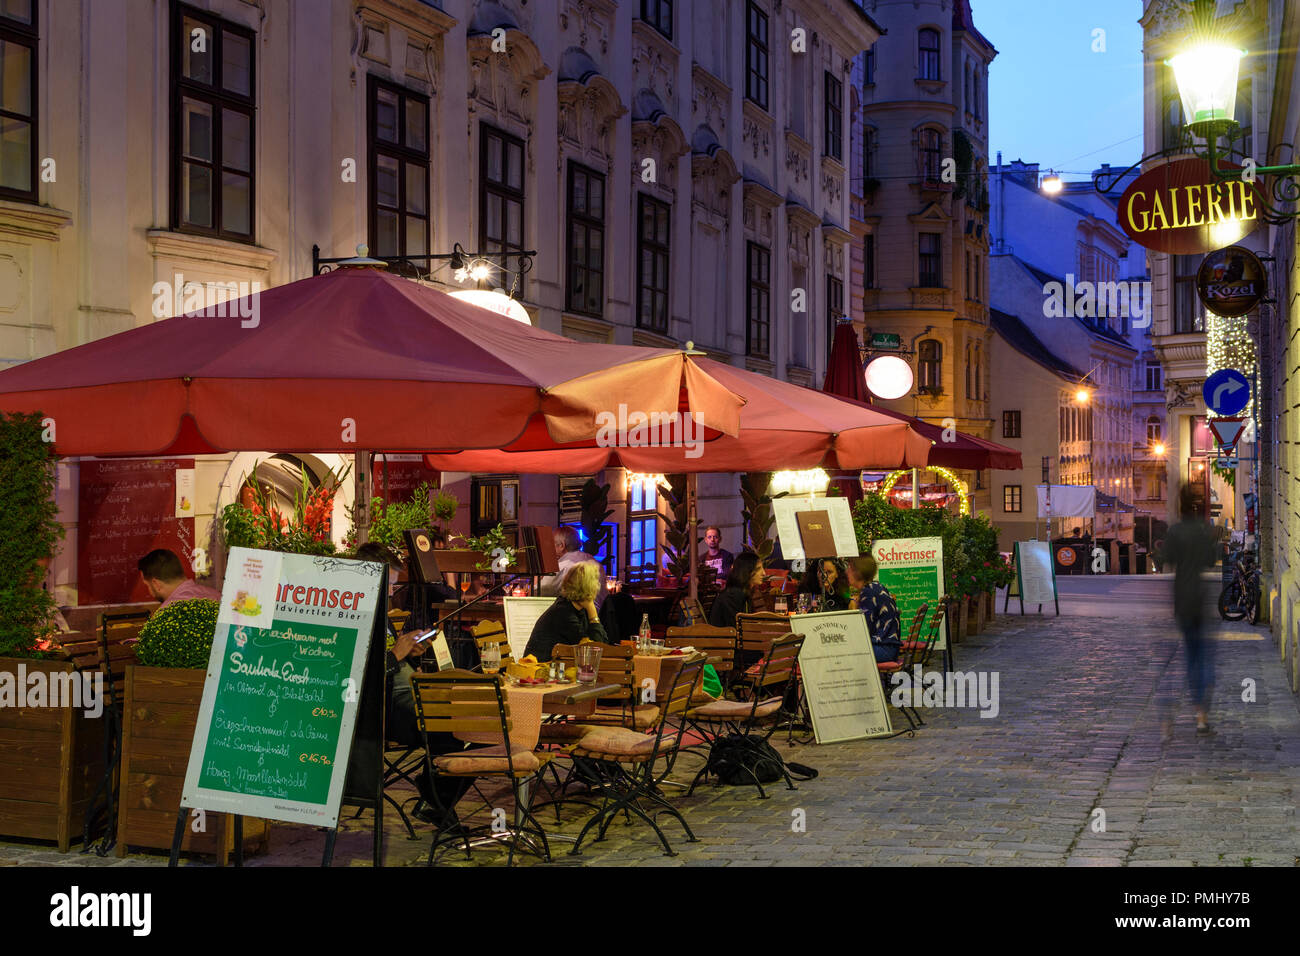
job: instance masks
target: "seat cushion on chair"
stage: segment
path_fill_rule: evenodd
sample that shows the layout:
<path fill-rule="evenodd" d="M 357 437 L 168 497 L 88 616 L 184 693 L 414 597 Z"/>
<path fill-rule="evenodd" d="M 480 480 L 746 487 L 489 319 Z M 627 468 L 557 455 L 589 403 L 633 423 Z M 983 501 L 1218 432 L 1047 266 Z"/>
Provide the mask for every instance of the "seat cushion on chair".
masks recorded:
<path fill-rule="evenodd" d="M 581 718 L 582 721 L 590 723 L 625 723 L 629 715 L 633 718 L 636 729 L 647 729 L 655 725 L 659 718 L 659 707 L 652 705 L 637 706 L 631 713 L 623 707 L 611 706 L 597 706 L 592 714 Z"/>
<path fill-rule="evenodd" d="M 516 773 L 532 773 L 537 771 L 542 764 L 538 754 L 527 750 L 514 751 L 510 755 L 510 762 L 507 761 L 505 747 L 497 746 L 459 752 L 436 757 L 433 762 L 440 771 L 451 774 L 496 773 L 509 773 L 511 762 Z"/>
<path fill-rule="evenodd" d="M 599 756 L 626 756 L 631 757 L 648 755 L 654 748 L 656 737 L 622 727 L 611 727 L 593 726 L 582 738 L 575 751 L 579 755 L 587 753 Z"/>
<path fill-rule="evenodd" d="M 749 715 L 754 706 L 752 701 L 717 700 L 690 710 L 688 716 L 701 719 L 742 719 Z M 773 697 L 760 702 L 755 713 L 756 718 L 768 717 L 781 707 L 782 697 Z"/>
<path fill-rule="evenodd" d="M 902 668 L 902 663 L 896 660 L 895 661 L 877 662 L 878 672 L 892 672 L 897 671 Z"/>
<path fill-rule="evenodd" d="M 564 722 L 545 723 L 541 725 L 539 740 L 543 743 L 570 743 L 581 739 L 592 728 L 575 722 Z"/>

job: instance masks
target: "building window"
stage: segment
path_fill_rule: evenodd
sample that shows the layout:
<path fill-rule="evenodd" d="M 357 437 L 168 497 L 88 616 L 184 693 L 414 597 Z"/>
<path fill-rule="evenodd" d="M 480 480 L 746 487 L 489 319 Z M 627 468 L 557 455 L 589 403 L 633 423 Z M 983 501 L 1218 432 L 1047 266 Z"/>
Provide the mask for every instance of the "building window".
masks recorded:
<path fill-rule="evenodd" d="M 923 288 L 938 288 L 942 286 L 941 263 L 941 235 L 936 233 L 920 233 L 918 239 L 918 285 Z"/>
<path fill-rule="evenodd" d="M 982 344 L 978 343 L 975 346 L 974 376 L 975 390 L 974 399 L 981 402 L 984 398 L 982 386 Z"/>
<path fill-rule="evenodd" d="M 842 94 L 842 83 L 829 71 L 825 71 L 824 79 L 824 155 L 837 160 L 842 160 L 843 123 Z"/>
<path fill-rule="evenodd" d="M 638 271 L 637 326 L 667 335 L 668 327 L 669 255 L 670 229 L 670 206 L 647 195 L 641 194 L 638 201 Z"/>
<path fill-rule="evenodd" d="M 864 288 L 869 289 L 876 288 L 876 238 L 874 234 L 870 234 L 864 237 Z"/>
<path fill-rule="evenodd" d="M 942 159 L 942 136 L 939 131 L 931 128 L 921 129 L 919 136 L 919 155 L 922 178 L 925 183 L 938 183 L 941 177 Z"/>
<path fill-rule="evenodd" d="M 980 88 L 980 73 L 977 66 L 973 72 L 972 83 L 972 113 L 977 120 L 981 118 L 982 114 Z"/>
<path fill-rule="evenodd" d="M 972 114 L 972 101 L 971 66 L 967 64 L 964 71 L 964 77 L 963 96 L 965 113 Z"/>
<path fill-rule="evenodd" d="M 428 194 L 429 165 L 428 132 L 428 99 L 370 76 L 369 81 L 369 153 L 370 213 L 369 230 L 371 251 L 378 257 L 428 254 L 429 249 L 429 217 Z"/>
<path fill-rule="evenodd" d="M 1162 148 L 1167 149 L 1178 147 L 1183 142 L 1184 128 L 1181 99 L 1174 76 L 1173 69 L 1166 63 L 1162 64 L 1158 63 L 1156 67 L 1160 74 Z"/>
<path fill-rule="evenodd" d="M 868 126 L 863 129 L 862 170 L 864 179 L 872 177 L 875 166 L 874 157 L 877 137 L 876 130 L 872 127 Z"/>
<path fill-rule="evenodd" d="M 1204 332 L 1204 315 L 1196 288 L 1196 275 L 1200 265 L 1200 257 L 1189 255 L 1177 255 L 1173 257 L 1174 283 L 1174 303 L 1173 328 L 1174 334 L 1183 334 Z"/>
<path fill-rule="evenodd" d="M 874 85 L 874 77 L 876 65 L 875 48 L 874 43 L 865 53 L 864 75 L 865 73 L 864 85 Z"/>
<path fill-rule="evenodd" d="M 33 203 L 38 202 L 37 147 L 37 84 L 38 36 L 34 0 L 19 0 L 0 5 L 0 111 L 0 195 Z"/>
<path fill-rule="evenodd" d="M 974 367 L 972 359 L 972 346 L 968 344 L 965 351 L 965 394 L 967 399 L 974 398 L 973 380 L 972 379 Z"/>
<path fill-rule="evenodd" d="M 1147 419 L 1146 430 L 1148 444 L 1154 444 L 1162 441 L 1162 426 L 1160 420 L 1157 416 L 1151 416 Z"/>
<path fill-rule="evenodd" d="M 1146 364 L 1146 391 L 1163 391 L 1163 378 L 1161 365 L 1157 362 L 1152 362 L 1148 361 Z"/>
<path fill-rule="evenodd" d="M 1004 438 L 1021 438 L 1021 410 L 1004 410 L 1002 418 L 1003 420 L 1003 427 L 1002 429 Z"/>
<path fill-rule="evenodd" d="M 918 78 L 924 80 L 941 80 L 940 35 L 937 30 L 926 28 L 919 31 L 919 69 Z"/>
<path fill-rule="evenodd" d="M 843 286 L 841 280 L 831 275 L 826 275 L 827 324 L 827 340 L 826 347 L 828 360 L 835 333 L 837 322 L 844 315 Z"/>
<path fill-rule="evenodd" d="M 748 0 L 747 7 L 746 76 L 746 98 L 766 110 L 768 106 L 768 15 L 752 0 Z"/>
<path fill-rule="evenodd" d="M 253 160 L 255 153 L 254 34 L 205 12 L 177 4 L 173 17 L 172 95 L 173 119 L 171 143 L 172 195 L 172 223 L 178 231 L 200 233 L 243 242 L 253 241 L 255 198 Z M 6 78 L 9 65 L 6 43 Z M 8 100 L 8 82 L 4 98 Z"/>
<path fill-rule="evenodd" d="M 480 221 L 479 238 L 481 251 L 498 253 L 523 251 L 524 230 L 524 141 L 484 123 L 481 128 L 480 159 Z"/>
<path fill-rule="evenodd" d="M 770 249 L 749 241 L 747 245 L 747 290 L 746 355 L 767 358 L 770 354 L 770 333 L 771 315 L 770 292 Z"/>
<path fill-rule="evenodd" d="M 641 12 L 640 19 L 652 26 L 665 37 L 671 40 L 673 32 L 673 0 L 641 0 L 640 8 Z"/>
<path fill-rule="evenodd" d="M 644 481 L 633 481 L 629 489 L 628 500 L 628 556 L 626 565 L 632 580 L 643 580 L 653 584 L 658 566 L 657 536 L 658 532 L 657 499 L 657 486 L 654 478 Z"/>
<path fill-rule="evenodd" d="M 942 394 L 942 343 L 937 340 L 929 339 L 920 342 L 918 349 L 918 389 L 935 394 Z"/>
<path fill-rule="evenodd" d="M 1005 513 L 1022 513 L 1022 485 L 1004 485 L 1004 497 L 1003 508 Z"/>
<path fill-rule="evenodd" d="M 570 161 L 567 192 L 568 238 L 568 271 L 566 291 L 566 306 L 568 310 L 594 316 L 603 315 L 604 241 L 605 204 L 604 199 L 604 176 L 589 168 Z"/>

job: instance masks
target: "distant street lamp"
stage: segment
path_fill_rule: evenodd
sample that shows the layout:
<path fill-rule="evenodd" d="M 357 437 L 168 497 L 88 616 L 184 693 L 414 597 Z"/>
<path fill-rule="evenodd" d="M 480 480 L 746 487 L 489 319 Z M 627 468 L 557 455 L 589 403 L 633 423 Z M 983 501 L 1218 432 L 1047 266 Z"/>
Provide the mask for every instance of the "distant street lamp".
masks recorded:
<path fill-rule="evenodd" d="M 1086 389 L 1081 389 L 1076 390 L 1074 397 L 1076 402 L 1080 404 L 1086 404 L 1090 401 L 1091 393 Z"/>
<path fill-rule="evenodd" d="M 1059 175 L 1052 172 L 1041 181 L 1040 187 L 1043 192 L 1050 195 L 1054 195 L 1060 193 L 1063 188 L 1063 183 Z"/>
<path fill-rule="evenodd" d="M 1167 448 L 1162 442 L 1156 442 L 1152 448 L 1152 453 L 1157 457 L 1163 457 Z"/>

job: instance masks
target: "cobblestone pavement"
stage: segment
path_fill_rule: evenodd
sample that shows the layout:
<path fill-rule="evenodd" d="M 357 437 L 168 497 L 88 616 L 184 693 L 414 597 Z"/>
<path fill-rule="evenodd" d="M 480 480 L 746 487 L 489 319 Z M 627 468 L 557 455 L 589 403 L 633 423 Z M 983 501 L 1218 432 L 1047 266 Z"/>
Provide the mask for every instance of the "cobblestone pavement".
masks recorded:
<path fill-rule="evenodd" d="M 606 842 L 585 844 L 580 858 L 567 855 L 568 844 L 555 844 L 554 865 L 671 865 L 882 864 L 1130 866 L 1176 865 L 1293 866 L 1300 863 L 1295 801 L 1300 779 L 1300 715 L 1266 629 L 1230 624 L 1216 634 L 1218 688 L 1211 715 L 1217 734 L 1198 738 L 1189 707 L 1177 709 L 1171 739 L 1163 740 L 1159 699 L 1183 695 L 1182 656 L 1174 632 L 1157 619 L 999 616 L 990 629 L 955 648 L 958 668 L 999 674 L 1000 712 L 986 720 L 975 710 L 922 710 L 927 723 L 915 737 L 780 749 L 792 759 L 819 769 L 821 775 L 793 792 L 773 787 L 771 799 L 758 800 L 751 789 L 704 786 L 690 799 L 673 797 L 701 841 L 687 844 L 675 823 L 664 821 L 677 856 L 665 857 L 647 826 L 614 822 Z M 106 859 L 0 842 L 0 864 L 164 865 L 166 856 L 140 853 Z M 276 824 L 270 855 L 249 861 L 249 865 L 318 865 L 323 839 L 320 832 Z M 423 865 L 430 829 L 417 823 L 418 842 L 409 841 L 399 825 L 389 825 L 388 864 Z M 349 823 L 340 838 L 335 865 L 370 865 L 370 840 L 363 820 Z M 504 852 L 491 848 L 474 851 L 472 865 L 503 865 Z M 586 815 L 568 810 L 558 834 L 576 835 Z M 1151 599 L 1164 595 L 1168 582 L 1150 581 Z M 1243 681 L 1254 681 L 1254 702 L 1243 701 Z M 442 862 L 467 866 L 463 852 Z M 555 817 L 541 816 L 550 831 Z"/>

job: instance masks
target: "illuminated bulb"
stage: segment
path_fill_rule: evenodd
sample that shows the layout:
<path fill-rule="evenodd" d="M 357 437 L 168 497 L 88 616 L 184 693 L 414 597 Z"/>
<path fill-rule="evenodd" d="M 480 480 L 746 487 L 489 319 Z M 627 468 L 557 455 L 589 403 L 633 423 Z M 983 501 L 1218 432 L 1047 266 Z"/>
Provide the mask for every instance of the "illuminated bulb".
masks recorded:
<path fill-rule="evenodd" d="M 1162 456 L 1165 454 L 1166 448 L 1163 443 L 1156 443 L 1152 450 L 1155 456 Z"/>
<path fill-rule="evenodd" d="M 453 271 L 453 276 L 456 282 L 463 283 L 468 279 L 469 275 L 468 270 L 462 267 Z"/>
<path fill-rule="evenodd" d="M 1058 175 L 1054 174 L 1050 174 L 1043 179 L 1041 183 L 1041 188 L 1044 193 L 1051 194 L 1056 194 L 1062 191 L 1063 187 L 1062 181 Z"/>
<path fill-rule="evenodd" d="M 1075 397 L 1076 401 L 1080 403 L 1087 403 L 1089 399 L 1089 394 L 1087 390 L 1081 389 L 1076 392 Z"/>
<path fill-rule="evenodd" d="M 470 277 L 476 281 L 481 281 L 489 277 L 491 273 L 490 267 L 487 263 L 479 262 L 472 265 L 469 271 Z"/>

